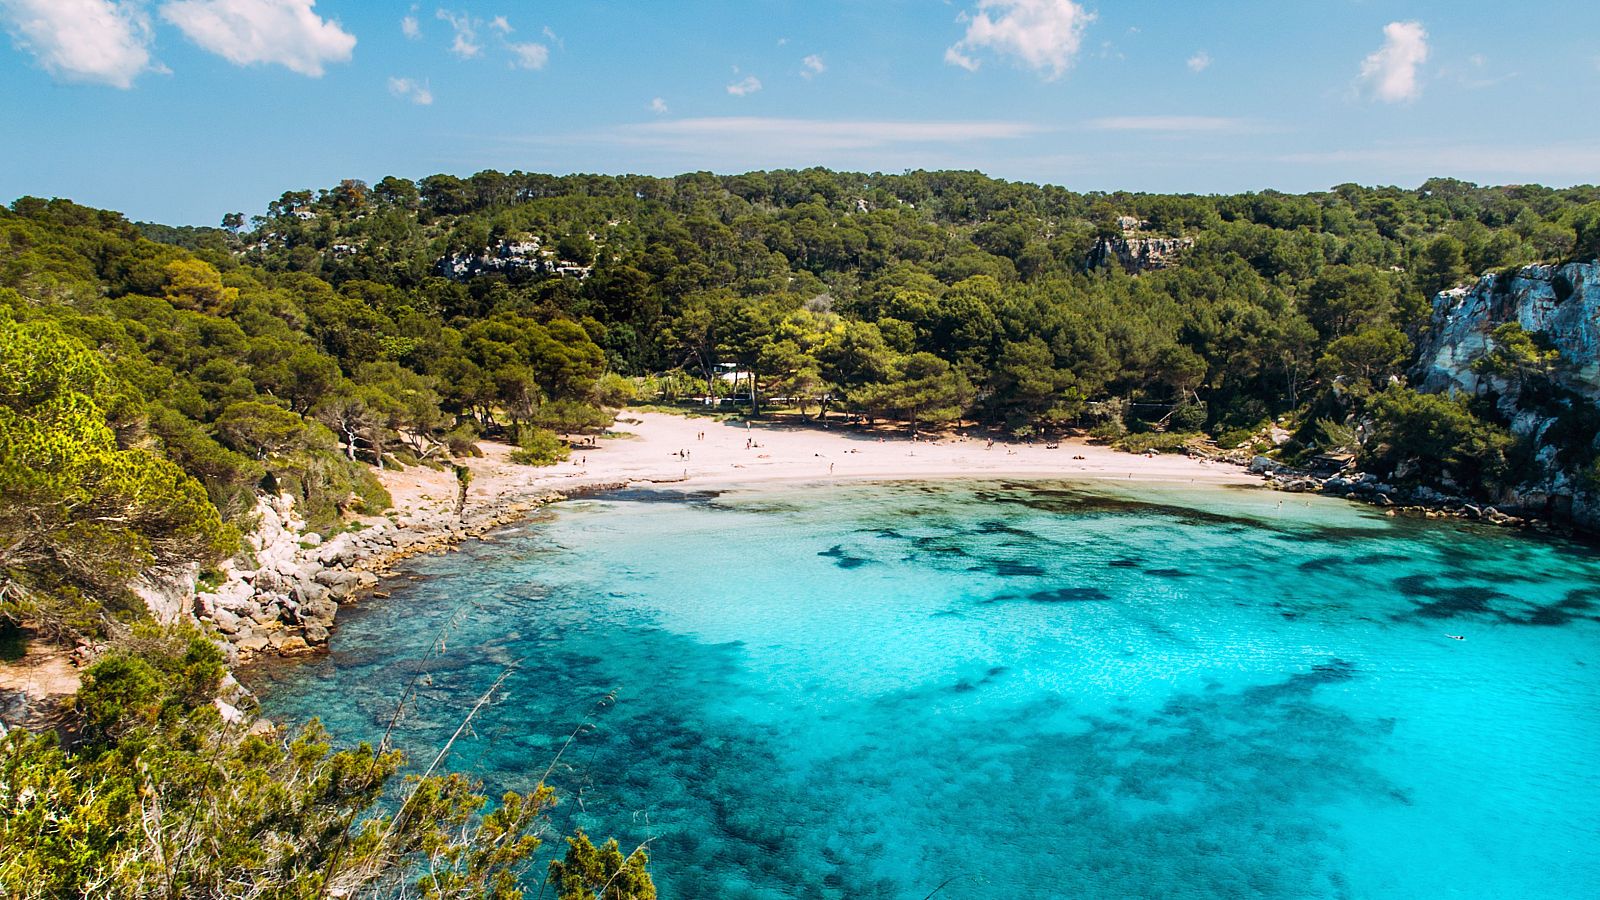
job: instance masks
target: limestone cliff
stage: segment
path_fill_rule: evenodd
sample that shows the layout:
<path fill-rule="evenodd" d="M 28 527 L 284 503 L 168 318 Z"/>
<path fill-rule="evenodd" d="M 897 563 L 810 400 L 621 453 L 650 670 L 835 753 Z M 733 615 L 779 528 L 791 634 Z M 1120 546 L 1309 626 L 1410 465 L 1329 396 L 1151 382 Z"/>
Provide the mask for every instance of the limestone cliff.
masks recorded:
<path fill-rule="evenodd" d="M 436 272 L 443 277 L 463 281 L 486 274 L 497 274 L 535 276 L 552 276 L 556 275 L 587 278 L 592 271 L 591 267 L 560 259 L 554 251 L 543 246 L 537 237 L 529 237 L 522 240 L 504 240 L 476 252 L 462 252 L 441 258 L 436 264 Z"/>
<path fill-rule="evenodd" d="M 1193 239 L 1170 237 L 1134 237 L 1124 236 L 1098 239 L 1085 264 L 1091 269 L 1108 266 L 1115 262 L 1131 275 L 1144 271 L 1166 268 L 1176 264 L 1181 253 L 1194 245 Z"/>
<path fill-rule="evenodd" d="M 1600 499 L 1587 475 L 1562 464 L 1562 442 L 1580 441 L 1595 449 L 1596 436 L 1553 427 L 1565 412 L 1580 404 L 1600 404 L 1600 261 L 1526 267 L 1509 273 L 1485 275 L 1472 285 L 1445 291 L 1435 296 L 1429 329 L 1419 340 L 1419 357 L 1411 379 L 1421 390 L 1493 398 L 1514 435 L 1532 447 L 1531 460 L 1502 500 L 1505 505 L 1529 511 L 1565 516 L 1590 529 L 1600 529 Z M 1518 322 L 1526 331 L 1539 333 L 1560 351 L 1561 363 L 1550 377 L 1562 398 L 1553 403 L 1546 390 L 1540 398 L 1527 397 L 1525 388 L 1496 375 L 1473 372 L 1473 364 L 1493 350 L 1493 331 L 1508 322 Z"/>
<path fill-rule="evenodd" d="M 1563 385 L 1593 400 L 1600 400 L 1600 261 L 1553 266 L 1528 266 L 1510 274 L 1487 274 L 1472 286 L 1443 291 L 1435 297 L 1430 331 L 1421 340 L 1417 378 L 1420 389 L 1432 391 L 1463 391 L 1471 395 L 1497 387 L 1471 371 L 1472 363 L 1493 349 L 1490 335 L 1499 325 L 1515 321 L 1528 331 L 1544 333 L 1562 353 L 1563 369 L 1558 375 Z"/>

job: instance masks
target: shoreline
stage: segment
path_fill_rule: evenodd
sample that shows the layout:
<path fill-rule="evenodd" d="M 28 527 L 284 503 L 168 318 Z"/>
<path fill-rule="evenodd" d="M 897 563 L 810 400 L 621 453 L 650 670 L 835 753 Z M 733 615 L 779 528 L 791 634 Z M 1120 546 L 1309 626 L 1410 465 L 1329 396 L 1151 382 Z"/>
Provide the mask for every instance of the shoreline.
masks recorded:
<path fill-rule="evenodd" d="M 570 461 L 542 468 L 511 463 L 509 445 L 480 441 L 483 456 L 462 461 L 472 473 L 464 514 L 456 515 L 457 482 L 453 470 L 417 466 L 378 473 L 395 504 L 385 515 L 363 517 L 354 528 L 325 541 L 296 530 L 292 510 L 269 507 L 267 526 L 251 538 L 262 566 L 255 572 L 233 573 L 222 589 L 193 597 L 196 616 L 218 628 L 236 652 L 236 662 L 314 654 L 325 648 L 340 605 L 369 597 L 386 598 L 383 583 L 408 558 L 443 552 L 516 522 L 554 503 L 613 490 L 659 486 L 680 490 L 728 489 L 769 485 L 832 484 L 967 479 L 1049 480 L 1135 484 L 1243 485 L 1344 498 L 1382 507 L 1388 495 L 1330 491 L 1325 485 L 1338 479 L 1311 479 L 1293 470 L 1178 454 L 1138 455 L 1074 438 L 1055 444 L 1002 444 L 955 434 L 919 439 L 838 426 L 744 423 L 624 410 L 612 425 L 620 431 L 573 450 Z M 1480 516 L 1390 500 L 1387 515 L 1472 519 L 1548 530 L 1521 518 Z"/>
<path fill-rule="evenodd" d="M 235 664 L 316 653 L 325 647 L 342 604 L 368 597 L 384 598 L 383 583 L 405 559 L 442 552 L 516 522 L 553 503 L 610 490 L 655 486 L 677 489 L 723 489 L 774 484 L 852 483 L 958 479 L 995 479 L 1258 485 L 1264 480 L 1235 464 L 1170 454 L 1141 456 L 1071 438 L 1056 445 L 994 443 L 958 435 L 913 439 L 906 435 L 869 432 L 840 426 L 743 423 L 625 410 L 615 420 L 613 435 L 573 449 L 571 460 L 545 468 L 510 463 L 511 446 L 480 441 L 483 456 L 462 461 L 472 473 L 464 513 L 456 515 L 457 482 L 453 470 L 419 466 L 377 473 L 394 501 L 386 515 L 361 517 L 351 529 L 328 538 L 306 532 L 287 502 L 267 500 L 258 508 L 263 524 L 250 538 L 257 569 L 230 572 L 221 587 L 189 596 L 189 608 L 228 642 Z"/>

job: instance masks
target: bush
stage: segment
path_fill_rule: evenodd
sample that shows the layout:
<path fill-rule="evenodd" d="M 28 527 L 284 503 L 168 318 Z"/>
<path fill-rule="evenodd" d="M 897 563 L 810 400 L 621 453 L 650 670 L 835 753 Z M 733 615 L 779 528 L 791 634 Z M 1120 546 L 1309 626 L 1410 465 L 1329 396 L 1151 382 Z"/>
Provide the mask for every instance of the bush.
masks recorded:
<path fill-rule="evenodd" d="M 610 425 L 614 419 L 613 415 L 597 407 L 576 401 L 561 400 L 547 402 L 535 409 L 528 420 L 528 424 L 539 430 L 547 430 L 564 434 L 598 431 Z"/>
<path fill-rule="evenodd" d="M 344 512 L 377 514 L 392 506 L 392 499 L 373 471 L 359 462 L 353 462 L 337 451 L 325 448 L 297 453 L 271 461 L 273 482 L 268 491 L 287 491 L 295 496 L 297 508 L 310 529 L 325 534 L 338 525 Z"/>
<path fill-rule="evenodd" d="M 444 441 L 453 457 L 462 458 L 480 458 L 484 455 L 476 442 L 480 436 L 480 430 L 475 422 L 468 420 L 460 423 L 444 435 Z"/>
<path fill-rule="evenodd" d="M 1198 434 L 1187 432 L 1173 432 L 1153 433 L 1129 434 L 1112 443 L 1115 448 L 1134 453 L 1156 452 L 1161 453 L 1182 453 L 1186 451 L 1190 443 L 1199 438 Z"/>
<path fill-rule="evenodd" d="M 608 373 L 600 378 L 596 384 L 594 391 L 595 402 L 603 407 L 618 408 L 627 406 L 635 401 L 639 395 L 638 388 L 633 380 L 615 373 Z"/>
<path fill-rule="evenodd" d="M 349 506 L 353 511 L 369 514 L 376 514 L 393 507 L 393 499 L 371 469 L 357 465 L 353 465 L 354 482 Z"/>
<path fill-rule="evenodd" d="M 542 428 L 524 428 L 520 434 L 519 449 L 512 452 L 509 457 L 512 462 L 523 465 L 548 466 L 568 459 L 570 455 L 570 448 L 555 432 Z"/>
<path fill-rule="evenodd" d="M 1222 449 L 1235 449 L 1251 441 L 1256 433 L 1256 429 L 1248 428 L 1236 428 L 1223 431 L 1216 438 L 1218 447 Z"/>
<path fill-rule="evenodd" d="M 1203 403 L 1184 403 L 1176 407 L 1172 412 L 1169 421 L 1170 427 L 1176 431 L 1185 432 L 1197 431 L 1203 428 L 1207 420 L 1207 406 Z"/>
<path fill-rule="evenodd" d="M 1257 398 L 1241 396 L 1236 397 L 1225 405 L 1217 419 L 1219 425 L 1246 428 L 1253 427 L 1257 428 L 1271 419 L 1271 412 L 1266 403 Z"/>
<path fill-rule="evenodd" d="M 385 742 L 339 751 L 318 723 L 262 734 L 225 723 L 212 701 L 225 691 L 223 653 L 193 628 L 164 632 L 141 627 L 88 668 L 72 706 L 81 729 L 73 746 L 63 748 L 53 734 L 36 736 L 18 728 L 0 738 L 0 888 L 0 897 L 219 897 L 248 895 L 263 897 L 356 896 L 505 897 L 529 874 L 555 794 L 543 784 L 487 802 L 472 780 L 458 774 L 414 777 L 400 785 L 406 759 Z M 563 897 L 593 897 L 589 885 L 626 886 L 603 896 L 627 900 L 655 898 L 642 852 L 620 862 L 613 842 L 596 849 L 583 839 L 561 864 Z"/>
<path fill-rule="evenodd" d="M 1125 424 L 1119 419 L 1113 419 L 1098 425 L 1089 430 L 1089 435 L 1092 439 L 1108 443 L 1114 443 L 1127 435 L 1128 430 Z"/>
<path fill-rule="evenodd" d="M 1368 443 L 1368 461 L 1389 472 L 1410 461 L 1423 481 L 1449 477 L 1464 483 L 1488 486 L 1509 472 L 1507 456 L 1514 441 L 1505 429 L 1474 417 L 1464 402 L 1440 395 L 1423 394 L 1394 385 L 1375 397 L 1371 407 L 1374 438 Z"/>

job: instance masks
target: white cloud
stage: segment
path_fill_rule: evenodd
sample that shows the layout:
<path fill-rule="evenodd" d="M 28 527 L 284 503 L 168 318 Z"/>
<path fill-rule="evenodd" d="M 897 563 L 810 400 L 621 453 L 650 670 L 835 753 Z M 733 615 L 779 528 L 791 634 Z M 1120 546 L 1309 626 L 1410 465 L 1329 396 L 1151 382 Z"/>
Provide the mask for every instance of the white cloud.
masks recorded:
<path fill-rule="evenodd" d="M 449 24 L 455 33 L 450 51 L 463 59 L 469 59 L 480 55 L 482 48 L 478 42 L 476 30 L 478 23 L 465 13 L 458 14 L 440 8 L 436 12 L 436 18 Z"/>
<path fill-rule="evenodd" d="M 1244 120 L 1222 117 L 1169 115 L 1107 117 L 1089 120 L 1086 124 L 1091 130 L 1108 131 L 1191 132 L 1245 131 L 1254 129 Z"/>
<path fill-rule="evenodd" d="M 556 46 L 564 50 L 564 42 L 553 30 L 550 26 L 546 25 L 542 29 L 543 36 Z"/>
<path fill-rule="evenodd" d="M 409 39 L 414 40 L 419 39 L 421 35 L 419 22 L 414 15 L 407 15 L 401 19 L 401 28 L 404 35 Z"/>
<path fill-rule="evenodd" d="M 1080 48 L 1084 30 L 1096 17 L 1071 0 L 978 0 L 977 14 L 966 17 L 967 29 L 963 38 L 947 49 L 944 58 L 947 63 L 975 72 L 981 65 L 974 52 L 986 49 L 999 55 L 1012 57 L 1028 68 L 1041 72 L 1048 81 L 1059 78 L 1071 65 Z"/>
<path fill-rule="evenodd" d="M 662 97 L 654 97 L 649 104 L 649 108 L 653 113 L 660 114 L 665 114 L 669 112 L 668 106 Z"/>
<path fill-rule="evenodd" d="M 237 65 L 277 64 L 309 77 L 321 77 L 325 64 L 349 61 L 357 39 L 333 21 L 323 19 L 314 12 L 315 0 L 173 0 L 160 7 L 161 16 L 199 46 Z"/>
<path fill-rule="evenodd" d="M 801 74 L 803 78 L 810 79 L 825 72 L 827 68 L 821 56 L 816 54 L 812 54 L 803 58 Z"/>
<path fill-rule="evenodd" d="M 1186 65 L 1193 73 L 1200 73 L 1209 68 L 1213 61 L 1209 53 L 1204 50 L 1198 51 L 1187 60 Z"/>
<path fill-rule="evenodd" d="M 753 74 L 737 82 L 727 85 L 726 89 L 729 94 L 742 97 L 762 90 L 762 82 Z"/>
<path fill-rule="evenodd" d="M 508 34 L 514 31 L 507 18 L 503 15 L 493 17 L 489 22 L 489 27 L 501 32 L 503 34 Z"/>
<path fill-rule="evenodd" d="M 529 42 L 527 43 L 511 43 L 507 45 L 513 55 L 512 67 L 530 70 L 541 70 L 547 63 L 550 55 L 548 47 L 538 43 Z"/>
<path fill-rule="evenodd" d="M 0 14 L 19 47 L 33 54 L 45 70 L 61 80 L 99 83 L 125 89 L 131 88 L 135 77 L 148 69 L 160 68 L 153 64 L 148 50 L 151 34 L 148 19 L 139 4 L 104 0 L 0 0 Z"/>
<path fill-rule="evenodd" d="M 955 65 L 965 69 L 970 72 L 976 72 L 980 67 L 980 63 L 975 59 L 961 52 L 955 44 L 945 50 L 944 61 L 948 64 Z"/>
<path fill-rule="evenodd" d="M 412 79 L 392 77 L 388 79 L 389 90 L 395 96 L 407 99 L 418 105 L 431 105 L 433 101 L 433 96 L 427 82 L 419 83 Z"/>
<path fill-rule="evenodd" d="M 1428 35 L 1420 22 L 1390 22 L 1384 29 L 1385 39 L 1383 46 L 1365 59 L 1361 67 L 1361 77 L 1376 98 L 1385 102 L 1393 103 L 1414 100 L 1420 95 L 1421 89 L 1417 77 L 1417 70 L 1429 57 Z"/>

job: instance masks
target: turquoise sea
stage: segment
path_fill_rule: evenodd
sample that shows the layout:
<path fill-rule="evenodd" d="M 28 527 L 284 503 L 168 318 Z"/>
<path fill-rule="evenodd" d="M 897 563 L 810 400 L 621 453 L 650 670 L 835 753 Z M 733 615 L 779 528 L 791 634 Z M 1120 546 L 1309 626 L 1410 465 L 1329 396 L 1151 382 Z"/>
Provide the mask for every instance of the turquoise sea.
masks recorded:
<path fill-rule="evenodd" d="M 707 898 L 1579 898 L 1600 894 L 1600 558 L 1584 546 L 1457 524 L 1388 519 L 1363 506 L 1249 488 L 969 482 L 778 486 L 715 492 L 624 492 L 567 504 L 452 555 L 417 562 L 392 586 L 392 598 L 346 611 L 327 657 L 252 673 L 268 715 L 322 718 L 341 740 L 376 739 L 414 677 L 423 689 L 400 727 L 400 745 L 427 761 L 477 697 L 509 668 L 505 687 L 449 761 L 495 790 L 528 788 L 547 772 L 564 799 L 551 826 L 648 844 L 662 898 Z"/>

